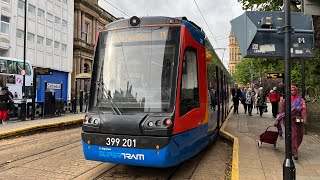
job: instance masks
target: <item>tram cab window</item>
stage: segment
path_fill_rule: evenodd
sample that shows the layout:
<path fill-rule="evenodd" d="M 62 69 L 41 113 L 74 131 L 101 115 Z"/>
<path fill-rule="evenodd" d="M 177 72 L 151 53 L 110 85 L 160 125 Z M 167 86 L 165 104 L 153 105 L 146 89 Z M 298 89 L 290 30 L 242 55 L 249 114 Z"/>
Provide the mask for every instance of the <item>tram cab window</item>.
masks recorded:
<path fill-rule="evenodd" d="M 16 67 L 17 62 L 13 61 L 10 61 L 9 59 L 8 64 L 8 71 L 9 69 L 8 73 L 11 74 L 17 74 L 17 65 Z"/>
<path fill-rule="evenodd" d="M 197 58 L 196 51 L 194 50 L 186 50 L 185 53 L 183 61 L 182 72 L 181 85 L 180 106 L 180 116 L 182 116 L 193 109 L 200 106 L 199 97 L 198 73 Z"/>

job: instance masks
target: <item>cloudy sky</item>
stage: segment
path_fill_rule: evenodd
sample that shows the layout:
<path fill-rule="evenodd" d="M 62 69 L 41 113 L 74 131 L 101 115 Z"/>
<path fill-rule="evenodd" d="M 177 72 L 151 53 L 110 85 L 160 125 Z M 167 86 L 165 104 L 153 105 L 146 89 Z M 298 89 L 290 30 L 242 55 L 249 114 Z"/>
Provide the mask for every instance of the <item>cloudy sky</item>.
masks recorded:
<path fill-rule="evenodd" d="M 223 61 L 226 67 L 228 62 L 228 38 L 231 29 L 230 20 L 242 14 L 241 4 L 236 1 L 238 0 L 134 0 L 136 1 L 128 0 L 99 0 L 99 5 L 116 17 L 121 17 L 128 18 L 128 16 L 158 16 L 179 17 L 186 16 L 190 20 L 194 22 L 203 29 L 214 47 L 219 49 L 216 50 L 219 56 Z M 200 10 L 197 9 L 197 4 Z M 204 18 L 201 17 L 201 12 Z M 208 26 L 206 25 L 205 21 L 207 22 Z"/>

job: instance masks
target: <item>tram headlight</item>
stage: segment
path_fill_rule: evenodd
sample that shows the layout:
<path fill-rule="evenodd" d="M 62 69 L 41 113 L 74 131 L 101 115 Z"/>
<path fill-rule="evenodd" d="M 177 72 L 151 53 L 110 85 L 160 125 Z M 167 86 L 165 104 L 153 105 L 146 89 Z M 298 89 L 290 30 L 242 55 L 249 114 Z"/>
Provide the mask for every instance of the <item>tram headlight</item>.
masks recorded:
<path fill-rule="evenodd" d="M 151 127 L 155 124 L 151 121 L 149 121 L 148 124 L 149 127 Z"/>
<path fill-rule="evenodd" d="M 98 125 L 100 123 L 100 119 L 94 119 L 93 122 L 94 125 Z"/>

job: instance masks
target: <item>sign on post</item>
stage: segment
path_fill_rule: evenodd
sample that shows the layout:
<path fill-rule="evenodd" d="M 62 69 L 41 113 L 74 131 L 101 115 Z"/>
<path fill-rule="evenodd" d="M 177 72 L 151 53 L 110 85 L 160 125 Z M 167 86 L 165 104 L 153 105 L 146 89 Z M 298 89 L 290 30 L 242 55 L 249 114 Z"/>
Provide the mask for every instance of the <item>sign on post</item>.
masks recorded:
<path fill-rule="evenodd" d="M 279 78 L 283 78 L 284 76 L 283 77 L 284 73 L 267 73 L 267 78 L 273 78 L 274 79 Z"/>
<path fill-rule="evenodd" d="M 232 29 L 230 33 L 235 34 L 239 44 L 242 57 L 251 57 L 256 58 L 260 57 L 273 58 L 283 58 L 285 50 L 284 49 L 284 16 L 283 12 L 253 11 L 246 11 L 245 13 L 236 18 L 231 21 Z M 312 17 L 301 13 L 291 13 L 291 20 L 293 31 L 291 35 L 291 57 L 296 58 L 303 58 L 314 57 L 315 52 L 314 45 L 314 38 Z"/>

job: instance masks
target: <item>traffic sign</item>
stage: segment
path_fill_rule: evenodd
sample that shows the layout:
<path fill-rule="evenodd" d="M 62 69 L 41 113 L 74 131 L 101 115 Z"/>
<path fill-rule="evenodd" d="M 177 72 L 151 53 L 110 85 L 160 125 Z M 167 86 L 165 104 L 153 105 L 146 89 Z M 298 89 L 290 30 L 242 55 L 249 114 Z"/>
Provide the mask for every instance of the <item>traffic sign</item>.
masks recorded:
<path fill-rule="evenodd" d="M 48 68 L 35 68 L 34 71 L 36 75 L 52 75 L 53 71 L 52 73 L 52 69 Z"/>
<path fill-rule="evenodd" d="M 26 71 L 25 70 L 21 70 L 21 75 L 25 76 L 26 75 Z"/>
<path fill-rule="evenodd" d="M 267 78 L 274 78 L 272 79 L 279 78 L 283 78 L 284 77 L 284 73 L 267 73 Z"/>

